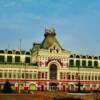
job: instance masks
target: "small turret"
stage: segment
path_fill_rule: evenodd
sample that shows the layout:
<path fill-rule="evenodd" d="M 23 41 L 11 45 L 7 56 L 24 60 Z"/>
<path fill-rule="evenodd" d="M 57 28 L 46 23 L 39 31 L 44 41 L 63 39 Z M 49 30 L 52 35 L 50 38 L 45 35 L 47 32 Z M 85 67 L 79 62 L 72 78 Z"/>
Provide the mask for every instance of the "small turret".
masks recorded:
<path fill-rule="evenodd" d="M 49 36 L 47 35 L 54 36 L 56 35 L 55 30 L 54 28 L 48 29 L 45 28 L 45 31 L 44 36 L 46 37 Z"/>

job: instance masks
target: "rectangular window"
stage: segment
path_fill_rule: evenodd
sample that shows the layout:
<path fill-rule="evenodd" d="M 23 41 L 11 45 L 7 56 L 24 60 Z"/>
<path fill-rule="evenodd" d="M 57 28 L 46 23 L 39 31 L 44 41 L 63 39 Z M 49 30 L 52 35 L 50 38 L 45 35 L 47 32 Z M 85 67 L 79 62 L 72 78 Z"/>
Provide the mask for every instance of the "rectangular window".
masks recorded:
<path fill-rule="evenodd" d="M 47 72 L 45 72 L 45 79 L 47 79 Z"/>
<path fill-rule="evenodd" d="M 7 56 L 7 63 L 12 63 L 12 56 Z"/>
<path fill-rule="evenodd" d="M 98 76 L 98 80 L 100 80 L 100 76 Z"/>
<path fill-rule="evenodd" d="M 82 60 L 82 66 L 85 67 L 86 67 L 86 61 L 84 60 Z"/>
<path fill-rule="evenodd" d="M 66 79 L 66 73 L 63 73 L 63 79 Z"/>
<path fill-rule="evenodd" d="M 26 78 L 23 76 L 25 76 L 23 72 L 22 75 L 22 79 Z"/>
<path fill-rule="evenodd" d="M 33 79 L 36 79 L 36 73 L 33 74 Z"/>
<path fill-rule="evenodd" d="M 2 72 L 0 72 L 0 78 L 2 78 Z"/>
<path fill-rule="evenodd" d="M 25 71 L 25 78 L 28 79 L 28 75 L 29 76 L 27 71 L 26 73 Z"/>
<path fill-rule="evenodd" d="M 38 79 L 42 78 L 41 77 L 41 72 L 38 72 Z"/>
<path fill-rule="evenodd" d="M 90 80 L 90 75 L 88 75 L 88 80 Z"/>
<path fill-rule="evenodd" d="M 7 78 L 7 72 L 4 72 L 4 78 Z"/>
<path fill-rule="evenodd" d="M 97 80 L 97 75 L 95 75 L 95 80 Z"/>
<path fill-rule="evenodd" d="M 11 77 L 12 79 L 12 73 L 10 71 L 8 74 L 10 79 Z"/>
<path fill-rule="evenodd" d="M 80 65 L 80 60 L 76 60 L 76 66 L 79 67 Z"/>
<path fill-rule="evenodd" d="M 29 74 L 30 77 L 28 78 L 32 79 L 32 73 Z"/>
<path fill-rule="evenodd" d="M 94 76 L 92 74 L 92 80 L 94 80 Z"/>
<path fill-rule="evenodd" d="M 83 75 L 81 75 L 81 80 L 83 80 Z"/>
<path fill-rule="evenodd" d="M 44 78 L 44 72 L 42 72 L 42 78 Z"/>
<path fill-rule="evenodd" d="M 30 57 L 25 57 L 25 63 L 30 63 Z"/>
<path fill-rule="evenodd" d="M 70 73 L 67 73 L 67 79 L 70 79 Z"/>
<path fill-rule="evenodd" d="M 13 73 L 13 78 L 16 78 L 16 72 Z"/>
<path fill-rule="evenodd" d="M 73 67 L 74 65 L 74 60 L 72 59 L 70 60 L 69 61 L 69 66 Z"/>
<path fill-rule="evenodd" d="M 87 80 L 87 75 L 85 75 L 85 80 Z"/>
<path fill-rule="evenodd" d="M 4 59 L 5 57 L 4 56 L 0 56 L 0 63 L 4 63 Z"/>
<path fill-rule="evenodd" d="M 74 75 L 72 75 L 72 80 L 74 80 Z"/>
<path fill-rule="evenodd" d="M 15 56 L 15 63 L 20 63 L 20 56 Z"/>

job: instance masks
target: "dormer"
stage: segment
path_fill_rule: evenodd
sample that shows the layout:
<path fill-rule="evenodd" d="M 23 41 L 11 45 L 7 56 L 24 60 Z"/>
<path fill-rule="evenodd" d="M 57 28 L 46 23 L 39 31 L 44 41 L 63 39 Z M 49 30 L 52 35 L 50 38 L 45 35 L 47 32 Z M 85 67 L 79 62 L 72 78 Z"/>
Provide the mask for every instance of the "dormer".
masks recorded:
<path fill-rule="evenodd" d="M 52 53 L 59 53 L 61 51 L 61 47 L 60 49 L 59 46 L 55 43 L 49 48 L 51 54 Z"/>

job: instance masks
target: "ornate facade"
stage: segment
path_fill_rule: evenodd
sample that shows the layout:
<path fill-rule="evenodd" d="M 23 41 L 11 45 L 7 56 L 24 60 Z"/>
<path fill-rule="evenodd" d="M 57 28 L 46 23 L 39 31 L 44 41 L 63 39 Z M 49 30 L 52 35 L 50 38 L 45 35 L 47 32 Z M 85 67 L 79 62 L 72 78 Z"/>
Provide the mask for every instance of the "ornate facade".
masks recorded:
<path fill-rule="evenodd" d="M 30 51 L 12 50 L 0 50 L 0 88 L 2 91 L 3 85 L 7 79 L 9 80 L 12 85 L 13 90 L 21 92 L 22 91 L 32 91 L 36 90 L 45 91 L 50 91 L 54 90 L 61 91 L 77 91 L 78 89 L 77 83 L 78 85 L 79 81 L 81 85 L 81 90 L 92 91 L 96 90 L 100 88 L 100 56 L 81 55 L 73 54 L 71 52 L 64 49 L 62 47 L 59 43 L 56 38 L 56 34 L 54 29 L 46 29 L 44 35 L 44 41 L 43 39 L 42 43 L 33 43 L 33 46 L 31 50 Z"/>

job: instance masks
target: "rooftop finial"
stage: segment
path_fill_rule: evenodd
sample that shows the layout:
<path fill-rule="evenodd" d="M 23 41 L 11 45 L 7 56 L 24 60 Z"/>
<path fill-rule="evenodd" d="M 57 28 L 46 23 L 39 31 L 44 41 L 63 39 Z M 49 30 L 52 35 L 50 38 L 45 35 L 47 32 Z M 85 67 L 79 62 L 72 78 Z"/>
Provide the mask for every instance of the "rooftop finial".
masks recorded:
<path fill-rule="evenodd" d="M 51 30 L 51 35 L 55 36 L 56 35 L 55 30 L 55 28 L 51 28 L 50 32 Z"/>
<path fill-rule="evenodd" d="M 45 37 L 49 35 L 51 33 L 50 30 L 45 27 L 45 31 L 44 35 Z"/>

